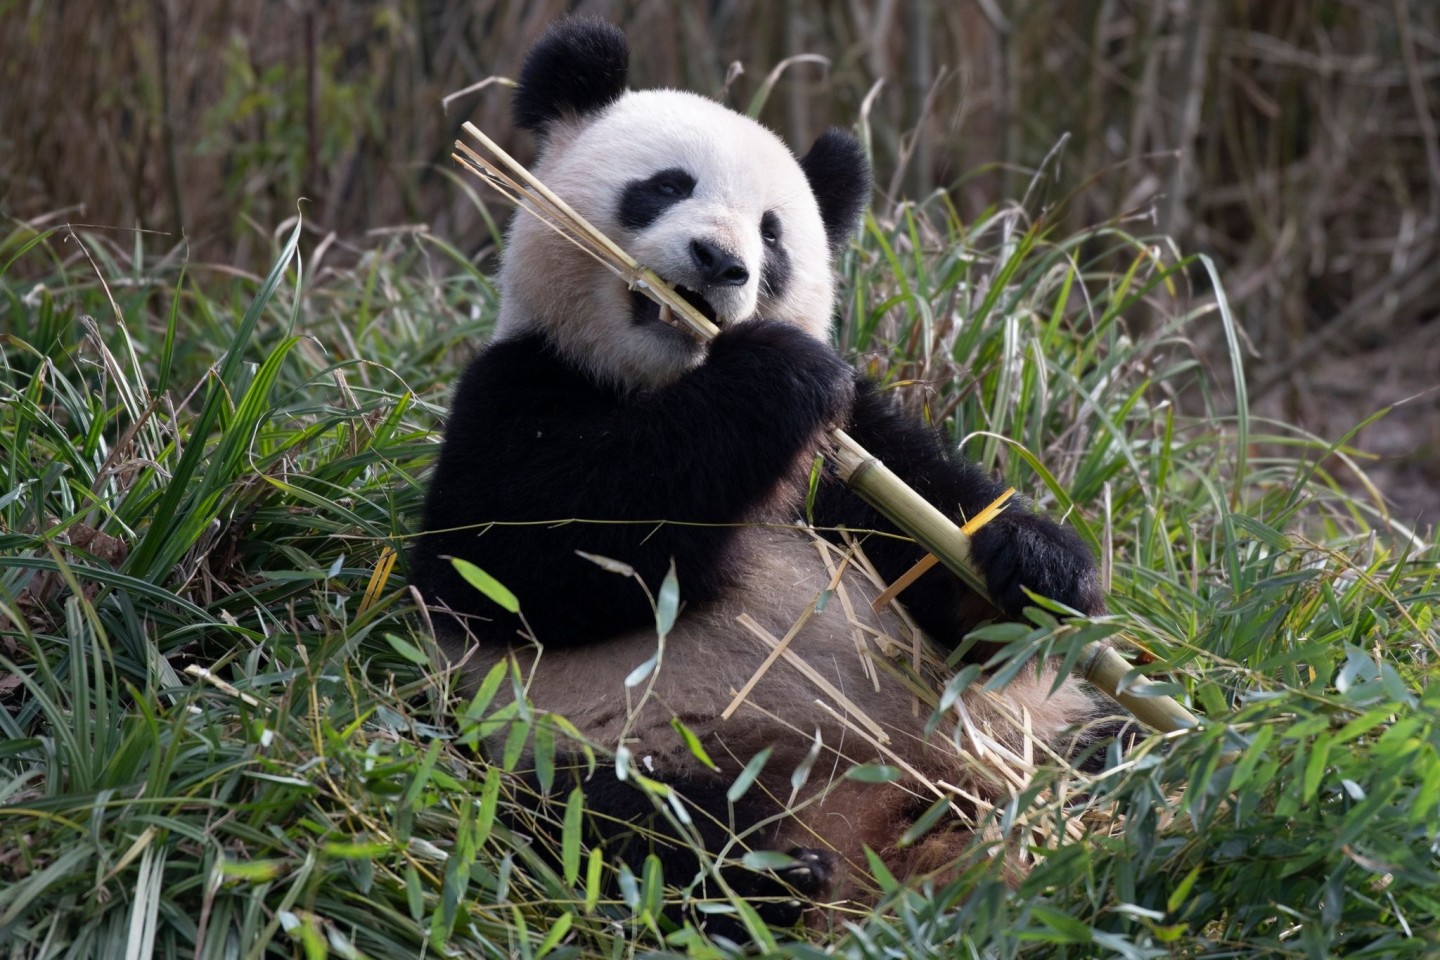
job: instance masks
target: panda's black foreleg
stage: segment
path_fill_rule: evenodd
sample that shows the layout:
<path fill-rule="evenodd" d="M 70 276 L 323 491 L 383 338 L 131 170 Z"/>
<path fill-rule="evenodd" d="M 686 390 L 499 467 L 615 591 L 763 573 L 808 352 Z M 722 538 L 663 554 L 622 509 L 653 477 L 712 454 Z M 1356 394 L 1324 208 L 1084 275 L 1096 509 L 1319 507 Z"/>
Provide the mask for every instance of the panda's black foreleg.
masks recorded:
<path fill-rule="evenodd" d="M 1004 616 L 1018 618 L 1029 601 L 1022 587 L 1089 614 L 1102 613 L 1105 607 L 1093 556 L 1076 531 L 1014 504 L 974 535 L 971 554 L 985 574 L 991 598 Z M 1003 493 L 1004 486 L 975 465 L 949 451 L 938 432 L 905 413 L 871 381 L 861 379 L 848 428 L 852 436 L 931 503 L 959 521 L 976 514 Z M 974 624 L 980 609 L 973 594 L 955 576 L 938 567 L 925 574 L 904 592 L 901 599 L 920 625 L 935 641 L 954 646 Z M 894 532 L 895 526 L 833 478 L 822 487 L 814 507 L 817 526 Z M 917 562 L 925 552 L 911 541 L 890 537 L 870 537 L 865 544 L 866 553 L 883 577 L 893 581 Z M 971 658 L 983 659 L 993 651 L 976 649 Z"/>
<path fill-rule="evenodd" d="M 753 871 L 736 863 L 747 847 L 732 840 L 736 834 L 744 834 L 774 812 L 764 802 L 746 797 L 732 803 L 727 796 L 730 783 L 719 777 L 686 776 L 664 781 L 682 796 L 691 815 L 693 835 L 684 835 L 657 805 L 657 800 L 636 786 L 607 775 L 604 769 L 587 779 L 579 762 L 567 767 L 564 758 L 558 758 L 555 782 L 548 799 L 543 799 L 534 817 L 511 817 L 511 826 L 537 837 L 536 850 L 546 859 L 558 862 L 563 802 L 575 786 L 581 786 L 585 799 L 584 843 L 588 846 L 602 845 L 610 863 L 624 863 L 638 878 L 649 855 L 657 858 L 668 887 L 685 889 L 699 878 L 692 891 L 695 899 L 719 899 L 723 893 L 709 876 L 700 876 L 704 867 L 696 845 L 714 859 L 724 854 L 731 863 L 720 868 L 727 887 L 752 905 L 765 924 L 778 928 L 797 925 L 808 908 L 833 890 L 838 861 L 832 852 L 803 848 L 786 849 L 792 864 L 773 871 Z M 673 904 L 665 911 L 673 922 L 690 921 L 710 934 L 741 943 L 749 939 L 742 923 L 731 913 L 707 913 Z M 532 774 L 524 777 L 527 796 L 542 797 Z M 746 835 L 751 847 L 758 842 L 753 835 Z"/>
<path fill-rule="evenodd" d="M 480 567 L 516 594 L 534 636 L 549 647 L 591 643 L 655 622 L 647 593 L 580 555 L 598 555 L 628 564 L 653 595 L 674 560 L 685 602 L 698 604 L 724 595 L 740 573 L 735 543 L 742 527 L 767 500 L 787 495 L 799 461 L 812 451 L 823 428 L 847 418 L 854 388 L 851 368 L 831 347 L 784 323 L 753 321 L 730 326 L 714 341 L 704 362 L 671 384 L 638 395 L 616 394 L 564 365 L 536 337 L 499 343 L 477 358 L 462 380 L 426 506 L 425 536 L 412 554 L 415 579 L 427 595 L 465 613 L 496 618 L 490 634 L 509 640 L 520 625 L 467 585 L 445 556 L 458 556 Z"/>

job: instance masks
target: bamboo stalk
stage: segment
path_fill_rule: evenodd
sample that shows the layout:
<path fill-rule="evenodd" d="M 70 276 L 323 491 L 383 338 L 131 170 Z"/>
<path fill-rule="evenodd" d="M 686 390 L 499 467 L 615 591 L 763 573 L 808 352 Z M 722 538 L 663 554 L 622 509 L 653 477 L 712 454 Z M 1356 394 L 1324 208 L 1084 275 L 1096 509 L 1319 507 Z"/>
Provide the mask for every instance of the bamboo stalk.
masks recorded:
<path fill-rule="evenodd" d="M 661 318 L 666 319 L 666 308 L 684 325 L 699 339 L 705 342 L 719 335 L 719 329 L 694 307 L 674 292 L 662 278 L 642 265 L 574 210 L 472 123 L 467 121 L 462 129 L 482 144 L 499 162 L 498 166 L 457 139 L 455 146 L 464 156 L 451 154 L 457 161 L 486 180 L 562 234 L 568 237 L 626 281 L 632 289 L 639 289 L 662 307 Z"/>
<path fill-rule="evenodd" d="M 493 156 L 493 161 L 459 140 L 451 157 L 604 264 L 625 281 L 661 305 L 661 317 L 706 342 L 718 335 L 719 330 L 652 271 L 644 267 L 575 211 L 469 121 L 462 128 Z M 832 458 L 841 479 L 855 492 L 936 557 L 978 594 L 988 598 L 986 582 L 970 558 L 969 538 L 954 522 L 917 493 L 838 427 L 830 433 L 834 446 Z M 1075 672 L 1157 731 L 1167 733 L 1197 727 L 1200 720 L 1171 697 L 1154 693 L 1151 681 L 1134 677 L 1122 692 L 1121 684 L 1132 667 L 1118 652 L 1097 642 L 1086 645 Z"/>
<path fill-rule="evenodd" d="M 853 492 L 864 499 L 934 555 L 978 594 L 989 597 L 987 586 L 970 557 L 969 537 L 948 517 L 932 505 L 841 430 L 832 434 L 836 448 L 835 461 L 839 475 Z M 1106 694 L 1152 728 L 1165 733 L 1197 727 L 1200 720 L 1170 696 L 1154 693 L 1155 683 L 1143 678 L 1132 678 L 1122 691 L 1121 684 L 1133 667 L 1116 650 L 1093 641 L 1084 647 L 1074 672 Z"/>

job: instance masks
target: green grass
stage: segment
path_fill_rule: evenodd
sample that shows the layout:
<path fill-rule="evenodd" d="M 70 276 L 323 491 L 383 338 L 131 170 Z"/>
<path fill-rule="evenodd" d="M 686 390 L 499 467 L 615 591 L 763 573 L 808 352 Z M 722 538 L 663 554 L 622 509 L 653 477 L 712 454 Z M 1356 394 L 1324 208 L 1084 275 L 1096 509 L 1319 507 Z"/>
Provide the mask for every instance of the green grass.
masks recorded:
<path fill-rule="evenodd" d="M 571 832 L 559 872 L 543 864 L 495 815 L 518 799 L 504 759 L 487 764 L 469 749 L 482 722 L 511 724 L 513 744 L 553 742 L 557 721 L 526 709 L 453 699 L 428 670 L 433 650 L 403 584 L 404 557 L 450 383 L 495 316 L 495 291 L 463 256 L 424 232 L 396 234 L 304 269 L 299 228 L 281 231 L 268 277 L 240 277 L 101 234 L 34 233 L 16 226 L 0 242 L 0 957 L 297 956 L 621 957 L 662 949 L 706 955 L 713 946 L 656 932 L 658 877 L 628 878 L 609 902 Z M 983 859 L 950 885 L 890 890 L 881 905 L 823 943 L 775 943 L 779 956 L 1427 956 L 1440 949 L 1440 687 L 1435 677 L 1440 548 L 1397 527 L 1353 479 L 1358 452 L 1249 415 L 1229 310 L 1191 288 L 1215 289 L 1209 266 L 1113 225 L 1063 237 L 1009 209 L 964 224 L 936 197 L 883 213 L 845 257 L 841 343 L 979 458 L 1074 524 L 1098 549 L 1112 580 L 1113 621 L 1146 651 L 1146 671 L 1216 722 L 1196 734 L 1141 743 L 1068 807 L 1027 792 L 1007 816 L 1120 819 L 1123 828 L 1052 849 L 1013 891 Z M 1201 358 L 1190 344 L 1218 325 L 1233 355 Z M 1065 627 L 1030 638 L 1064 640 Z"/>

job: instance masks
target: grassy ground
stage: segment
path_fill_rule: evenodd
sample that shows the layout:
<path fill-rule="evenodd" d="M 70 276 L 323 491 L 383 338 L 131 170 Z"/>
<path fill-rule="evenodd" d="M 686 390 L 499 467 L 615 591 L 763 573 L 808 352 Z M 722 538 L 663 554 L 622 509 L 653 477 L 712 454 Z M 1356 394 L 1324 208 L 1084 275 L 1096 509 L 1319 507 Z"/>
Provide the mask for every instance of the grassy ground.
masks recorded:
<path fill-rule="evenodd" d="M 271 239 L 274 266 L 267 277 L 237 275 L 117 234 L 42 233 L 12 224 L 0 242 L 0 956 L 623 957 L 654 950 L 714 954 L 715 946 L 656 929 L 657 877 L 623 878 L 612 899 L 571 833 L 558 871 L 547 866 L 495 816 L 515 799 L 504 763 L 485 764 L 467 748 L 481 722 L 509 723 L 515 744 L 555 737 L 554 718 L 453 698 L 431 672 L 433 651 L 404 586 L 404 555 L 451 378 L 495 316 L 494 290 L 474 265 L 425 231 L 394 233 L 351 251 L 285 227 Z M 1391 523 L 1380 500 L 1346 494 L 1335 472 L 1355 469 L 1353 450 L 1250 415 L 1241 375 L 1215 376 L 1190 348 L 1198 336 L 1237 341 L 1226 306 L 1194 307 L 1191 284 L 1220 289 L 1209 267 L 1114 224 L 1066 237 L 1009 209 L 961 223 L 941 199 L 884 211 L 846 258 L 840 342 L 987 464 L 1079 527 L 1103 558 L 1113 589 L 1113 625 L 1133 636 L 1143 668 L 1214 721 L 1196 734 L 1141 743 L 1065 805 L 1026 791 L 1005 818 L 1106 828 L 1046 850 L 1017 890 L 982 856 L 956 881 L 890 893 L 823 942 L 766 944 L 781 956 L 1426 956 L 1440 949 L 1440 684 L 1432 684 L 1440 641 L 1440 547 Z M 1026 634 L 1026 650 L 1074 632 L 1054 626 Z M 1180 394 L 1205 398 L 1202 416 L 1181 413 Z"/>

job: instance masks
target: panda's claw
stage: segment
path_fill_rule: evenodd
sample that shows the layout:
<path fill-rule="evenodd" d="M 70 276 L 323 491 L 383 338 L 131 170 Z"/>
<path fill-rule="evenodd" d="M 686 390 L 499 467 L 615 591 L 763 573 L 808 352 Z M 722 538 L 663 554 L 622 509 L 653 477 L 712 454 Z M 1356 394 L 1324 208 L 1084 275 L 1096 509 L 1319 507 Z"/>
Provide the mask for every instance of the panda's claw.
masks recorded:
<path fill-rule="evenodd" d="M 835 855 L 828 851 L 796 847 L 786 852 L 795 863 L 775 871 L 777 879 L 812 901 L 827 893 L 833 882 L 837 861 Z"/>

